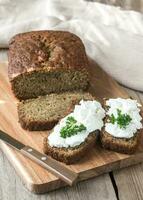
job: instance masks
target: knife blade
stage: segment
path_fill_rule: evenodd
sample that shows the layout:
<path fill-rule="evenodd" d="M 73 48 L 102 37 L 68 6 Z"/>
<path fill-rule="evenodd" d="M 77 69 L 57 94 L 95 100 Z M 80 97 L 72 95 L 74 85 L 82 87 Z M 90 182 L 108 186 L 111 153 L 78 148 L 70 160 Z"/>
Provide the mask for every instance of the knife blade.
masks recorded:
<path fill-rule="evenodd" d="M 43 167 L 53 174 L 57 177 L 64 181 L 65 182 L 69 185 L 71 186 L 76 182 L 78 175 L 78 174 L 69 169 L 63 165 L 59 162 L 46 155 L 41 153 L 35 149 L 29 146 L 25 145 L 12 137 L 6 133 L 4 131 L 0 130 L 0 140 L 4 141 L 6 143 L 23 154 L 24 155 L 37 163 L 41 166 Z"/>

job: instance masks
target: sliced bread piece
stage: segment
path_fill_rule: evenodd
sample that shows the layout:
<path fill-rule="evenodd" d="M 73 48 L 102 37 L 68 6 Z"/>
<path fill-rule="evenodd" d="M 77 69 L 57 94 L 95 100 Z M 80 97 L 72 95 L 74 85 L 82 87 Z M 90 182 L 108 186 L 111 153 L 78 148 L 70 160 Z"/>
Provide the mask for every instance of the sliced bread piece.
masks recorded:
<path fill-rule="evenodd" d="M 116 151 L 116 152 L 128 154 L 132 154 L 136 151 L 138 144 L 140 136 L 140 133 L 142 129 L 138 130 L 134 136 L 130 138 L 123 138 L 115 137 L 106 131 L 105 130 L 105 126 L 102 131 L 101 133 L 100 131 L 100 137 L 101 143 L 103 148 L 110 150 Z M 108 100 L 109 99 L 105 99 L 104 102 L 104 108 L 106 111 L 107 112 L 109 108 L 110 107 L 106 106 L 106 100 Z M 106 117 L 104 121 L 105 121 L 105 123 L 109 120 L 109 116 L 107 114 Z"/>
<path fill-rule="evenodd" d="M 105 130 L 100 133 L 100 137 L 102 145 L 103 148 L 115 151 L 121 153 L 130 154 L 134 153 L 138 145 L 139 138 L 140 134 L 139 133 L 140 131 L 137 132 L 135 136 L 129 139 L 123 138 L 118 138 L 114 137 L 110 134 L 105 131 Z"/>
<path fill-rule="evenodd" d="M 44 153 L 45 153 L 51 156 L 55 159 L 63 162 L 67 164 L 71 164 L 74 163 L 86 155 L 87 152 L 91 150 L 95 143 L 99 133 L 103 125 L 103 119 L 105 115 L 105 112 L 100 103 L 98 102 L 94 99 L 90 99 L 89 101 L 81 101 L 78 106 L 77 103 L 71 113 L 66 116 L 60 120 L 60 121 L 54 128 L 49 135 L 49 136 L 44 139 L 44 149 L 43 147 Z"/>
<path fill-rule="evenodd" d="M 19 121 L 21 125 L 24 129 L 27 129 L 33 131 L 44 130 L 48 130 L 52 128 L 59 120 L 60 119 L 67 115 L 72 109 L 76 103 L 78 103 L 81 99 L 88 100 L 94 99 L 94 97 L 90 94 L 86 92 L 81 92 L 77 91 L 79 92 L 68 92 L 57 94 L 52 94 L 44 96 L 39 97 L 35 99 L 29 99 L 18 103 L 18 113 Z"/>
<path fill-rule="evenodd" d="M 92 133 L 90 133 L 88 137 L 86 139 L 84 143 L 80 144 L 80 145 L 75 147 L 63 148 L 51 147 L 48 143 L 48 137 L 44 138 L 44 142 L 43 149 L 44 153 L 48 154 L 49 155 L 55 159 L 59 161 L 63 162 L 67 164 L 72 164 L 74 163 L 83 157 L 86 153 L 87 152 L 93 147 L 96 141 L 97 135 L 99 135 L 94 132 Z M 98 132 L 97 130 L 96 132 Z"/>

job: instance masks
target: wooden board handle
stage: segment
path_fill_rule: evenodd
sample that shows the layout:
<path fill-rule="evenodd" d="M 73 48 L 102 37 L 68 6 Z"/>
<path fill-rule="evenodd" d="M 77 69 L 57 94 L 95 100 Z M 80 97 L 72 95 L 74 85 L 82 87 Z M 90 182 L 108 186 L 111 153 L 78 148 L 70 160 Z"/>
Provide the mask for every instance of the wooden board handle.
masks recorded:
<path fill-rule="evenodd" d="M 74 172 L 67 168 L 57 161 L 44 154 L 43 154 L 32 148 L 28 146 L 26 146 L 20 150 L 20 152 L 32 160 L 36 161 L 38 164 L 45 168 L 53 174 L 65 182 L 69 185 L 71 186 L 76 182 L 78 175 L 78 174 Z"/>

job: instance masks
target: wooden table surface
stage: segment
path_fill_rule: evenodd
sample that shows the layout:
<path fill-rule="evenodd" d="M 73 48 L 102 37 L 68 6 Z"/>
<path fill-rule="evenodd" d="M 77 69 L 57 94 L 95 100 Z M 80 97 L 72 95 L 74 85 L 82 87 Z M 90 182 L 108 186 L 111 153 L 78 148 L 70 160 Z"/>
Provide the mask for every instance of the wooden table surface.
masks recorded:
<path fill-rule="evenodd" d="M 100 200 L 143 200 L 143 163 L 138 165 L 119 170 L 106 174 L 100 176 L 77 184 L 75 187 L 70 188 L 68 187 L 60 189 L 56 191 L 51 192 L 47 194 L 40 195 L 36 195 L 29 192 L 22 184 L 20 179 L 15 172 L 13 168 L 0 150 L 0 200 L 61 200 L 80 200 L 80 199 L 84 200 L 88 199 L 89 200 L 95 200 L 93 199 Z M 95 0 L 98 2 L 106 3 L 115 5 L 123 7 L 125 9 L 133 9 L 139 11 L 143 11 L 143 0 Z M 143 102 L 143 93 L 131 90 L 126 88 L 127 91 L 140 102 Z M 0 61 L 6 61 L 7 59 L 6 50 L 0 50 Z"/>

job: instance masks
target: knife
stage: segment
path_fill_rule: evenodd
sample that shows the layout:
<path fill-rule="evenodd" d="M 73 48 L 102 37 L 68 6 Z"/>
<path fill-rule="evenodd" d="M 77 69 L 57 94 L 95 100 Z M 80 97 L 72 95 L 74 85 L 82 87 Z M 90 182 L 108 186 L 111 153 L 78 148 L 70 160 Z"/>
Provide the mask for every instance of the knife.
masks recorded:
<path fill-rule="evenodd" d="M 65 182 L 69 185 L 71 186 L 76 182 L 78 175 L 78 174 L 67 168 L 57 161 L 46 155 L 41 153 L 33 148 L 29 146 L 25 145 L 17 140 L 10 136 L 6 133 L 1 130 L 0 131 L 0 139 L 20 152 L 24 155 L 37 163 L 41 166 L 48 170 L 50 172 L 54 175 L 59 178 Z"/>

